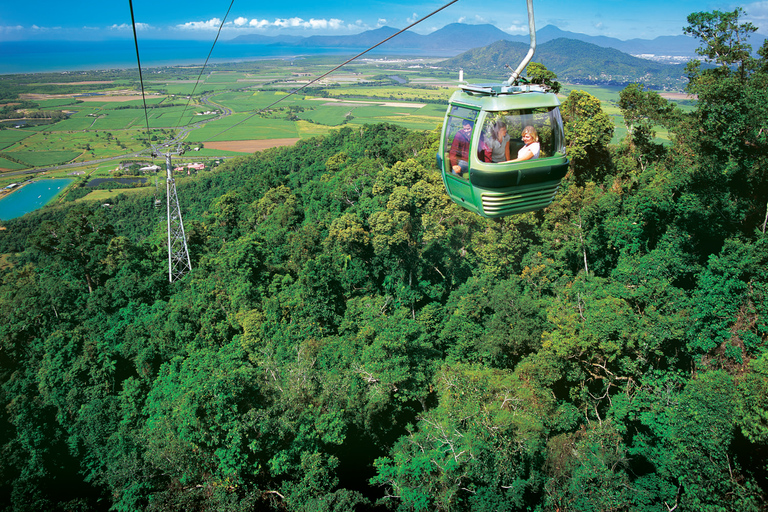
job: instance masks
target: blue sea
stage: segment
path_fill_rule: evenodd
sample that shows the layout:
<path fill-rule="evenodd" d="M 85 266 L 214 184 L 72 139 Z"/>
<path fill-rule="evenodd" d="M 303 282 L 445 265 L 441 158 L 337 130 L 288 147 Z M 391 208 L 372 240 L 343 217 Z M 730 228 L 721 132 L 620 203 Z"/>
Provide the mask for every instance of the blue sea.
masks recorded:
<path fill-rule="evenodd" d="M 41 41 L 0 41 L 0 74 L 77 71 L 84 70 L 137 68 L 137 59 L 134 40 L 114 40 L 93 42 L 81 41 Z M 219 41 L 213 50 L 208 63 L 233 62 L 280 58 L 286 59 L 304 56 L 328 55 L 353 56 L 366 48 L 299 47 L 288 45 L 260 44 L 238 44 Z M 149 67 L 203 64 L 211 50 L 212 42 L 193 40 L 139 40 L 139 52 L 142 68 Z M 365 55 L 385 55 L 393 52 L 378 48 Z"/>

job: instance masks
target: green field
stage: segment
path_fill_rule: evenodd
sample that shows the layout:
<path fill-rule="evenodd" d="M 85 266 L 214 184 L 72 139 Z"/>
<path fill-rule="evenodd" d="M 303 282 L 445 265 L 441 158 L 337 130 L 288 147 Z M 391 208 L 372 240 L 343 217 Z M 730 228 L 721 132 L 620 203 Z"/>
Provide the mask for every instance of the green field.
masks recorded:
<path fill-rule="evenodd" d="M 15 170 L 22 170 L 28 168 L 28 166 L 23 165 L 16 162 L 11 161 L 4 158 L 0 157 L 0 168 L 4 169 Z"/>
<path fill-rule="evenodd" d="M 29 167 L 38 167 L 63 164 L 71 161 L 80 155 L 80 152 L 72 151 L 26 151 L 22 152 L 5 152 L 5 154 L 16 160 L 29 164 Z"/>
<path fill-rule="evenodd" d="M 0 130 L 0 150 L 3 150 L 11 146 L 17 142 L 29 136 L 30 134 L 21 130 L 11 129 L 6 130 Z"/>
<path fill-rule="evenodd" d="M 207 123 L 203 128 L 191 132 L 188 140 L 192 142 L 249 140 L 294 138 L 299 136 L 295 123 L 291 121 L 265 118 L 258 115 L 244 114 L 235 114 L 224 119 Z"/>
<path fill-rule="evenodd" d="M 372 63 L 357 63 L 328 77 L 326 86 L 313 85 L 297 94 L 289 94 L 288 89 L 298 87 L 328 71 L 335 63 L 331 57 L 299 59 L 290 65 L 281 60 L 215 65 L 200 76 L 200 67 L 165 68 L 145 82 L 146 115 L 143 100 L 101 101 L 96 95 L 83 102 L 83 95 L 94 93 L 86 85 L 62 84 L 61 89 L 72 97 L 57 96 L 55 83 L 45 82 L 51 96 L 41 95 L 34 100 L 42 110 L 67 112 L 68 118 L 52 123 L 0 131 L 0 150 L 8 157 L 0 161 L 1 168 L 16 170 L 29 166 L 50 166 L 67 161 L 85 162 L 103 158 L 117 158 L 147 148 L 148 138 L 158 147 L 185 127 L 191 128 L 184 141 L 191 145 L 213 141 L 259 140 L 314 137 L 345 125 L 359 125 L 386 122 L 417 130 L 433 130 L 442 124 L 448 99 L 455 88 L 442 86 L 455 78 L 431 69 L 391 69 Z M 615 125 L 613 143 L 619 142 L 627 133 L 617 104 L 621 87 L 563 84 L 562 99 L 572 90 L 583 90 L 598 98 Z M 113 79 L 114 90 L 138 89 L 136 78 Z M 206 148 L 197 155 L 210 158 L 243 154 Z M 408 83 L 396 84 L 382 77 L 392 74 L 408 78 Z M 233 115 L 218 119 L 223 108 L 232 109 Z M 668 133 L 658 132 L 657 139 L 668 143 Z M 97 94 L 109 96 L 111 91 L 96 88 Z M 220 114 L 196 115 L 209 110 L 218 110 Z M 26 83 L 34 78 L 25 77 L 19 82 Z M 212 103 L 203 103 L 203 96 Z"/>

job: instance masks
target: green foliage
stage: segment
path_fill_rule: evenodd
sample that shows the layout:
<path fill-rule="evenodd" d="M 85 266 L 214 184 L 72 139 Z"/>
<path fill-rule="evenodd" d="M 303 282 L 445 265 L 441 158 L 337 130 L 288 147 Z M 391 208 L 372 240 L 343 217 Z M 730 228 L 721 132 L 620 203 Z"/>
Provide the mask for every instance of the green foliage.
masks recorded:
<path fill-rule="evenodd" d="M 612 123 L 594 96 L 574 90 L 562 106 L 572 171 L 548 209 L 491 222 L 450 203 L 434 163 L 439 131 L 415 132 L 391 125 L 348 126 L 324 135 L 226 162 L 211 172 L 178 180 L 194 270 L 180 282 L 167 283 L 164 214 L 149 197 L 118 195 L 110 208 L 70 202 L 2 223 L 0 283 L 0 507 L 4 510 L 319 510 L 561 510 L 565 511 L 764 510 L 766 497 L 768 377 L 768 253 L 761 223 L 765 207 L 763 135 L 759 107 L 766 51 L 745 64 L 744 82 L 737 69 L 697 69 L 694 83 L 700 102 L 683 115 L 642 86 L 630 86 L 618 97 L 632 135 L 619 145 L 611 147 Z M 649 139 L 655 126 L 665 126 L 676 144 L 659 149 Z"/>
<path fill-rule="evenodd" d="M 552 92 L 556 94 L 560 91 L 561 86 L 559 82 L 556 81 L 557 75 L 553 72 L 548 70 L 543 64 L 535 62 L 531 62 L 526 69 L 526 73 L 532 83 L 545 85 L 550 87 Z"/>
<path fill-rule="evenodd" d="M 567 144 L 567 152 L 574 173 L 579 183 L 589 180 L 600 182 L 610 170 L 610 160 L 607 147 L 613 135 L 613 124 L 610 119 L 602 110 L 598 99 L 583 91 L 572 91 L 564 102 L 561 108 Z"/>

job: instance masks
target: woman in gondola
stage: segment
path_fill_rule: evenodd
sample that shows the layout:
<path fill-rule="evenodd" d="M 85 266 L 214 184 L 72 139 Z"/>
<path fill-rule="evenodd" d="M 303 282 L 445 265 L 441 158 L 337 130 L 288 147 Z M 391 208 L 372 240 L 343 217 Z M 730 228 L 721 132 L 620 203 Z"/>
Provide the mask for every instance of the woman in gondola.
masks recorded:
<path fill-rule="evenodd" d="M 524 145 L 518 152 L 518 157 L 511 161 L 515 162 L 529 160 L 538 158 L 540 153 L 540 146 L 538 134 L 535 128 L 529 125 L 524 128 L 522 134 L 522 138 Z"/>

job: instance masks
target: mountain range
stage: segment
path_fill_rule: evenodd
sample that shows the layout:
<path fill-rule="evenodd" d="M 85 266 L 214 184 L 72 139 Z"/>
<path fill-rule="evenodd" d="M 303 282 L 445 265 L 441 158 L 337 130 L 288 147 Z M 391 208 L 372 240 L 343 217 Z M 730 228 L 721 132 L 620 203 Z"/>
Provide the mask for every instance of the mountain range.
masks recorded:
<path fill-rule="evenodd" d="M 536 32 L 537 49 L 533 60 L 543 64 L 557 75 L 559 80 L 574 83 L 584 83 L 624 85 L 635 81 L 657 89 L 682 90 L 687 82 L 684 63 L 696 57 L 697 40 L 689 36 L 661 36 L 651 40 L 639 39 L 623 40 L 602 36 L 593 36 L 561 30 L 553 25 L 547 25 Z M 384 43 L 380 48 L 400 54 L 414 53 L 445 57 L 440 66 L 447 69 L 463 69 L 466 76 L 506 78 L 509 74 L 507 67 L 515 68 L 529 49 L 529 36 L 513 36 L 489 24 L 474 25 L 454 23 L 426 35 L 407 31 Z M 298 37 L 245 35 L 229 40 L 230 44 L 280 45 L 301 48 L 349 48 L 360 49 L 373 46 L 397 33 L 397 28 L 382 27 L 355 35 Z M 761 46 L 765 37 L 754 33 L 751 42 L 754 50 Z"/>
<path fill-rule="evenodd" d="M 487 46 L 497 41 L 508 41 L 529 44 L 529 35 L 512 35 L 489 24 L 472 25 L 459 23 L 453 23 L 424 36 L 408 30 L 386 43 L 381 48 L 397 50 L 417 49 L 421 51 L 436 51 L 443 55 L 454 55 L 470 49 Z M 661 36 L 651 40 L 641 39 L 622 40 L 603 36 L 592 36 L 562 30 L 552 25 L 548 25 L 536 31 L 537 43 L 541 44 L 554 40 L 564 38 L 590 43 L 603 48 L 612 48 L 633 55 L 661 55 L 688 58 L 693 58 L 698 44 L 697 40 L 687 35 L 671 36 Z M 334 36 L 312 36 L 308 37 L 282 36 L 243 35 L 227 41 L 233 44 L 266 44 L 287 45 L 301 47 L 349 47 L 362 48 L 374 45 L 398 32 L 394 27 L 382 27 L 354 35 Z"/>

